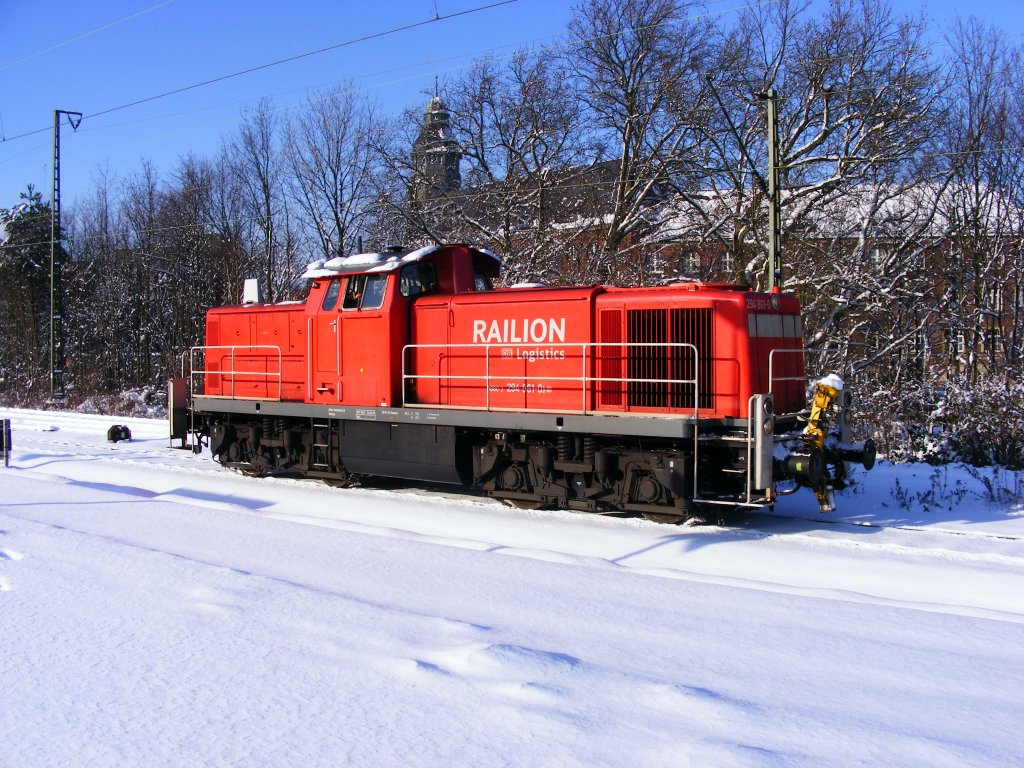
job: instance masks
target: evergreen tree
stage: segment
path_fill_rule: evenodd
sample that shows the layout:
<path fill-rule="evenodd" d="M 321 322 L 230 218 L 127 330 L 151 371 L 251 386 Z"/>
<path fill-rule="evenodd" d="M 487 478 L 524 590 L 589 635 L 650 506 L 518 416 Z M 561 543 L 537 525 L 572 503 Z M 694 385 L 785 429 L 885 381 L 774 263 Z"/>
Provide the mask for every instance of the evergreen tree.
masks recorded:
<path fill-rule="evenodd" d="M 51 205 L 43 202 L 41 194 L 30 185 L 20 196 L 22 202 L 9 209 L 0 209 L 0 344 L 0 403 L 19 404 L 31 402 L 49 389 L 49 302 Z"/>

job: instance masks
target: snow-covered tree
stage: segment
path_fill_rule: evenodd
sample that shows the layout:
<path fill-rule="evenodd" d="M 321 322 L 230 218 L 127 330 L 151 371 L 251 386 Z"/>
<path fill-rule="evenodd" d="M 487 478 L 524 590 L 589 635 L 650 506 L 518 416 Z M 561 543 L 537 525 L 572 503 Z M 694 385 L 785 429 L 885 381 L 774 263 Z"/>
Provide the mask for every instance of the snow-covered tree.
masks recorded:
<path fill-rule="evenodd" d="M 454 196 L 459 216 L 458 233 L 507 254 L 506 281 L 577 282 L 583 277 L 570 261 L 558 257 L 571 247 L 574 239 L 591 225 L 592 208 L 579 193 L 588 157 L 593 154 L 586 144 L 585 118 L 576 107 L 579 98 L 562 62 L 548 49 L 516 53 L 507 63 L 490 59 L 479 61 L 463 76 L 448 87 L 453 130 L 463 156 L 463 189 Z"/>
<path fill-rule="evenodd" d="M 22 202 L 9 209 L 0 209 L 0 330 L 0 402 L 22 404 L 49 392 L 49 298 L 51 211 L 49 203 L 30 185 L 20 196 Z"/>
<path fill-rule="evenodd" d="M 594 136 L 615 168 L 608 208 L 603 221 L 600 248 L 588 270 L 595 279 L 626 283 L 644 282 L 643 261 L 629 251 L 629 236 L 645 223 L 647 209 L 655 201 L 659 188 L 674 179 L 691 178 L 698 167 L 704 117 L 709 95 L 706 77 L 716 69 L 720 52 L 714 49 L 711 21 L 699 15 L 697 3 L 679 3 L 674 0 L 588 0 L 577 7 L 569 26 L 570 45 L 567 56 L 581 84 L 581 106 L 592 123 Z"/>
<path fill-rule="evenodd" d="M 951 54 L 948 60 L 946 98 L 941 146 L 947 177 L 946 189 L 938 211 L 948 230 L 948 238 L 935 267 L 944 289 L 939 297 L 943 319 L 939 329 L 947 342 L 945 354 L 950 375 L 962 374 L 973 383 L 992 370 L 1007 368 L 1019 374 L 1022 370 L 1024 338 L 1021 280 L 1024 263 L 1024 159 L 1019 150 L 1024 142 L 1024 115 L 1021 93 L 1024 82 L 1022 49 L 1011 45 L 1001 31 L 983 28 L 976 20 L 957 21 L 947 41 Z"/>
<path fill-rule="evenodd" d="M 259 255 L 261 281 L 268 301 L 291 295 L 296 272 L 294 232 L 285 197 L 286 181 L 282 142 L 282 120 L 269 99 L 261 99 L 256 106 L 244 110 L 242 123 L 230 147 L 232 168 L 242 193 L 242 203 L 250 254 Z"/>

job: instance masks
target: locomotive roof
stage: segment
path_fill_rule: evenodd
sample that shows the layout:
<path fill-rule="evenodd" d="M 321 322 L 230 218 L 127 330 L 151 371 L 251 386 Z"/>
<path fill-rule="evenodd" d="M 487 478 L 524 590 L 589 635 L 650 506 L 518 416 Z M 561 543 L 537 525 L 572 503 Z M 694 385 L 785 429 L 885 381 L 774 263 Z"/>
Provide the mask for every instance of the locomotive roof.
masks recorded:
<path fill-rule="evenodd" d="M 449 246 L 432 245 L 413 250 L 358 254 L 311 262 L 302 276 L 306 280 L 343 274 L 388 272 L 393 271 L 404 265 L 422 260 L 426 257 Z M 502 263 L 499 257 L 485 249 L 469 248 L 473 252 L 493 259 L 499 267 Z"/>

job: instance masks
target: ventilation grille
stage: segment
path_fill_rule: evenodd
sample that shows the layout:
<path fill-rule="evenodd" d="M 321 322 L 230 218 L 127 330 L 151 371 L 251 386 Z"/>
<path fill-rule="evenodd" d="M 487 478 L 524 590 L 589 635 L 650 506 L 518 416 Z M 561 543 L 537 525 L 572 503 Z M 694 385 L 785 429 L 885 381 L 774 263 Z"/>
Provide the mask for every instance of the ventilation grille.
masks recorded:
<path fill-rule="evenodd" d="M 598 391 L 601 405 L 621 407 L 623 402 L 623 359 L 621 347 L 604 346 L 598 350 L 600 363 L 599 374 L 600 381 Z M 601 341 L 607 344 L 619 344 L 622 340 L 622 329 L 621 310 L 601 310 Z"/>
<path fill-rule="evenodd" d="M 694 409 L 695 387 L 678 381 L 698 379 L 699 385 L 699 408 L 712 408 L 713 392 L 712 309 L 702 309 L 673 309 L 631 310 L 627 312 L 628 378 L 641 381 L 630 381 L 627 386 L 628 400 L 632 407 L 663 409 Z M 690 347 L 670 346 L 679 344 L 690 344 L 697 348 L 699 357 L 699 372 L 694 370 L 694 351 Z"/>

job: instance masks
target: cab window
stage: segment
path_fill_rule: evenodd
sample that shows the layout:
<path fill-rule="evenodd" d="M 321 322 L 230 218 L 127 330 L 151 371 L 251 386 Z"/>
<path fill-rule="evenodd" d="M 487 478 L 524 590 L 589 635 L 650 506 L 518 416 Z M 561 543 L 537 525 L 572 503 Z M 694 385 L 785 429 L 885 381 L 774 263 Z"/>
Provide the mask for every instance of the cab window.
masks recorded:
<path fill-rule="evenodd" d="M 349 277 L 342 306 L 344 310 L 365 309 L 379 309 L 383 303 L 387 278 L 386 274 L 377 274 L 373 275 L 354 275 Z"/>
<path fill-rule="evenodd" d="M 474 290 L 479 291 L 488 291 L 493 289 L 492 283 L 488 277 L 479 273 L 474 273 Z"/>
<path fill-rule="evenodd" d="M 336 306 L 340 294 L 341 278 L 332 278 L 329 283 L 322 302 L 322 310 L 327 311 L 333 310 Z"/>
<path fill-rule="evenodd" d="M 402 296 L 409 297 L 418 295 L 436 290 L 437 284 L 435 268 L 432 262 L 417 262 L 403 267 L 399 277 L 399 289 Z"/>

